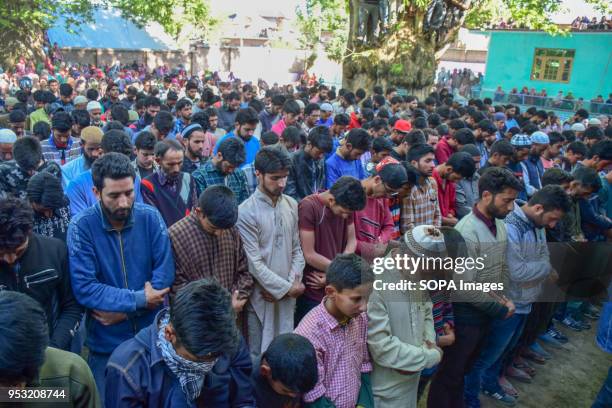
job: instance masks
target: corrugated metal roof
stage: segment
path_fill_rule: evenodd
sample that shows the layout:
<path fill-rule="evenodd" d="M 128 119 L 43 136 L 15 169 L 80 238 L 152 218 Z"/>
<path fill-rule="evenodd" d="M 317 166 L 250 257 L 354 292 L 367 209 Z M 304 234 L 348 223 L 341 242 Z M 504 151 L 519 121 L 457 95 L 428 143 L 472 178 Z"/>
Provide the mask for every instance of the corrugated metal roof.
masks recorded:
<path fill-rule="evenodd" d="M 119 49 L 140 49 L 163 50 L 174 50 L 179 48 L 170 36 L 166 34 L 159 24 L 149 24 L 145 27 L 141 28 L 130 21 L 123 18 L 119 11 L 102 9 L 94 11 L 94 23 L 78 26 L 76 33 L 70 33 L 64 26 L 64 19 L 59 17 L 54 27 L 48 30 L 49 39 L 51 43 L 57 42 L 60 47 L 104 48 Z"/>

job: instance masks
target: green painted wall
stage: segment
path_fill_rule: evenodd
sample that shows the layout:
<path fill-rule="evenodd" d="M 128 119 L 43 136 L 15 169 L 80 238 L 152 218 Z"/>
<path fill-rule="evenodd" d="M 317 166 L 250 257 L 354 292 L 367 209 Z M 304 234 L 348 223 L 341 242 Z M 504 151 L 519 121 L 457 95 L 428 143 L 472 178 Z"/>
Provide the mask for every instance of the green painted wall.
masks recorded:
<path fill-rule="evenodd" d="M 524 86 L 535 88 L 538 92 L 545 88 L 549 96 L 554 97 L 561 89 L 564 95 L 570 90 L 576 98 L 582 97 L 587 101 L 601 94 L 606 99 L 608 94 L 612 93 L 612 32 L 599 32 L 571 33 L 566 36 L 552 36 L 542 32 L 514 31 L 491 31 L 490 36 L 486 69 L 483 85 L 483 92 L 491 91 L 500 85 L 507 94 L 515 86 L 519 91 Z M 569 83 L 560 83 L 531 80 L 530 76 L 536 48 L 563 48 L 575 50 L 574 64 L 572 69 Z"/>

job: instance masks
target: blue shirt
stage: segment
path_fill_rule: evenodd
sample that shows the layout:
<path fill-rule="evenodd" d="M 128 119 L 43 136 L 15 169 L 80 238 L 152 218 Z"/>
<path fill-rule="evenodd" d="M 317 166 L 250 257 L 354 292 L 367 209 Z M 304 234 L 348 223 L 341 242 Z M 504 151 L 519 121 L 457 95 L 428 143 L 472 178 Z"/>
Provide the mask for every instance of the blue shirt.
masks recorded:
<path fill-rule="evenodd" d="M 324 125 L 322 126 L 331 127 L 333 124 L 333 118 L 331 115 L 327 120 L 319 119 L 316 123 L 317 126 Z"/>
<path fill-rule="evenodd" d="M 72 286 L 76 300 L 89 310 L 97 310 L 127 313 L 128 320 L 106 327 L 88 315 L 87 322 L 87 344 L 90 350 L 99 353 L 110 353 L 120 344 L 136 335 L 139 330 L 151 324 L 157 311 L 146 308 L 146 299 L 144 291 L 145 282 L 150 282 L 153 287 L 158 290 L 172 286 L 175 275 L 175 268 L 172 250 L 165 223 L 156 208 L 136 202 L 124 227 L 119 231 L 112 227 L 99 203 L 86 209 L 73 219 L 68 230 L 69 263 Z"/>
<path fill-rule="evenodd" d="M 337 179 L 343 176 L 351 176 L 359 180 L 365 179 L 367 175 L 359 159 L 351 161 L 348 161 L 344 159 L 336 153 L 326 160 L 326 188 L 330 189 Z"/>
<path fill-rule="evenodd" d="M 248 142 L 245 143 L 246 155 L 246 161 L 242 164 L 240 168 L 243 168 L 250 163 L 254 162 L 256 155 L 260 148 L 260 143 L 258 139 L 254 137 L 251 137 Z M 213 153 L 216 155 L 221 142 L 229 137 L 237 137 L 233 130 L 219 139 L 216 144 Z"/>
<path fill-rule="evenodd" d="M 74 217 L 84 210 L 98 203 L 98 200 L 93 191 L 93 187 L 94 187 L 91 169 L 89 169 L 79 175 L 71 182 L 69 184 L 66 190 L 66 194 L 70 201 L 70 206 L 71 216 Z M 135 197 L 135 202 L 139 203 L 143 203 L 142 197 L 140 191 L 140 178 L 137 174 L 134 181 Z"/>
<path fill-rule="evenodd" d="M 62 173 L 62 186 L 65 191 L 69 184 L 81 174 L 88 170 L 85 159 L 82 154 L 80 157 L 67 163 L 61 167 Z"/>

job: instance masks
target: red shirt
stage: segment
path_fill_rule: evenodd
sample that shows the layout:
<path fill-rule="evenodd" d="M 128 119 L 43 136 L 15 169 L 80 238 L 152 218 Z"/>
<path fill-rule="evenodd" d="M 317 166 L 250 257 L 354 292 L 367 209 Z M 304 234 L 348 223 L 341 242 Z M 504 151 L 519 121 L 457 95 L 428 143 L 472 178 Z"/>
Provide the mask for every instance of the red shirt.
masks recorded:
<path fill-rule="evenodd" d="M 384 198 L 367 198 L 366 206 L 363 210 L 354 212 L 354 220 L 357 243 L 357 253 L 368 259 L 375 246 L 371 244 L 382 243 L 386 243 L 391 240 L 394 234 L 394 225 L 391 212 Z"/>
<path fill-rule="evenodd" d="M 445 163 L 454 152 L 454 151 L 447 141 L 448 136 L 444 136 L 436 145 L 435 150 L 435 157 L 439 165 Z"/>
<path fill-rule="evenodd" d="M 436 182 L 437 186 L 438 196 L 438 200 L 442 217 L 455 216 L 456 218 L 456 188 L 455 183 L 447 180 L 443 180 L 440 176 L 436 168 L 434 168 L 432 176 Z"/>

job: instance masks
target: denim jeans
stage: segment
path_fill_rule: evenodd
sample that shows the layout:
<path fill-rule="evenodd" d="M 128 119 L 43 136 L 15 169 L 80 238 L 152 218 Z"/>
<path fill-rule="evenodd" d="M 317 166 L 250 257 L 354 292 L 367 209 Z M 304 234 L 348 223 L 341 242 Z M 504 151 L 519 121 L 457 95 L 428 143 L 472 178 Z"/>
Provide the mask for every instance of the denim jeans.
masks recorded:
<path fill-rule="evenodd" d="M 467 401 L 478 399 L 481 386 L 487 390 L 498 391 L 500 387 L 498 381 L 505 351 L 512 349 L 518 340 L 522 331 L 527 315 L 523 314 L 515 314 L 507 319 L 493 319 L 486 342 L 478 358 L 470 371 L 465 377 L 464 394 Z"/>
<path fill-rule="evenodd" d="M 604 408 L 612 406 L 612 367 L 610 367 L 608 373 L 607 377 L 600 390 L 596 397 L 596 398 L 591 408 Z"/>
<path fill-rule="evenodd" d="M 105 371 L 106 365 L 110 357 L 110 354 L 103 354 L 92 352 L 90 350 L 88 357 L 88 364 L 91 370 L 94 377 L 103 406 L 104 406 L 105 384 Z"/>

